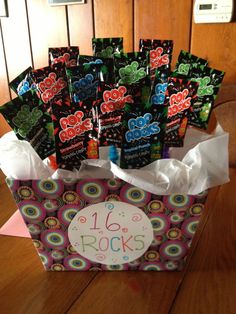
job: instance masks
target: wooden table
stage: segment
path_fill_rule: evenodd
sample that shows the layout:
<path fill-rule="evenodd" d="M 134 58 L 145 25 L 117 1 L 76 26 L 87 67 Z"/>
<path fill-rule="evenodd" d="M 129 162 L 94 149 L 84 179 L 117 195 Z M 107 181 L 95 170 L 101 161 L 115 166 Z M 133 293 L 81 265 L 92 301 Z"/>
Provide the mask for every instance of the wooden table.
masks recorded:
<path fill-rule="evenodd" d="M 4 314 L 71 313 L 83 313 L 87 314 L 94 313 L 111 313 L 116 314 L 137 313 L 166 313 L 197 314 L 202 313 L 211 314 L 227 314 L 236 313 L 236 184 L 236 169 L 230 169 L 231 182 L 215 190 L 209 199 L 206 214 L 199 229 L 194 246 L 185 271 L 181 272 L 74 272 L 63 273 L 45 272 L 30 239 L 19 238 L 4 236 L 0 236 L 0 248 L 1 252 L 0 259 L 1 270 L 0 279 L 0 313 Z M 0 222 L 1 226 L 15 210 L 16 206 L 5 184 L 1 184 L 0 189 Z"/>

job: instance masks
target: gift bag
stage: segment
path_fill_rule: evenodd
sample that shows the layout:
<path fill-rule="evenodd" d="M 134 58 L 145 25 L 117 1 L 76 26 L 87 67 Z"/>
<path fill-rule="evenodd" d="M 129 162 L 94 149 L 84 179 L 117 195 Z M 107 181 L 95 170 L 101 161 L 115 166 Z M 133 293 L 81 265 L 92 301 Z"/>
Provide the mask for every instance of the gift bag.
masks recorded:
<path fill-rule="evenodd" d="M 182 270 L 185 264 L 194 235 L 201 220 L 208 191 L 212 187 L 228 182 L 228 134 L 218 125 L 211 135 L 191 128 L 187 130 L 185 145 L 181 148 L 173 148 L 170 152 L 170 159 L 161 159 L 139 170 L 125 170 L 120 168 L 112 162 L 104 160 L 84 160 L 79 172 L 74 173 L 63 170 L 58 171 L 48 178 L 31 179 L 26 173 L 24 178 L 7 178 L 7 182 L 30 233 L 34 244 L 46 270 L 57 271 L 118 270 L 168 271 L 175 270 Z"/>

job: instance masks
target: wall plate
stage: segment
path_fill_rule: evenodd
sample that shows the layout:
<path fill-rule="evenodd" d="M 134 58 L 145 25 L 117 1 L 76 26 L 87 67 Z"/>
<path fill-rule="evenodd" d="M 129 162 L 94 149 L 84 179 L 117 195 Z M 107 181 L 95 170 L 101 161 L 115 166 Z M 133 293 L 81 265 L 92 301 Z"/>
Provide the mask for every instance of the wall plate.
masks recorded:
<path fill-rule="evenodd" d="M 233 17 L 234 13 L 234 0 L 195 0 L 194 9 L 194 22 L 197 23 L 227 23 L 231 21 Z"/>
<path fill-rule="evenodd" d="M 67 0 L 69 1 L 65 0 L 48 0 L 48 4 L 53 6 L 62 5 L 80 4 L 84 4 L 87 2 L 84 0 Z"/>

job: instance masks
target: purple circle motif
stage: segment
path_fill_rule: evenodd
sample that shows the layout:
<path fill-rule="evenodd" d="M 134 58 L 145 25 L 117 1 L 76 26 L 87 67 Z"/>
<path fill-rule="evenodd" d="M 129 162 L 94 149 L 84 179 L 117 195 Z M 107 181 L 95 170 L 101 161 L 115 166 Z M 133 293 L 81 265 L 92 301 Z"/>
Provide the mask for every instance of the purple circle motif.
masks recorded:
<path fill-rule="evenodd" d="M 169 210 L 174 211 L 185 211 L 192 205 L 194 201 L 194 197 L 193 196 L 177 194 L 171 194 L 173 195 L 164 196 L 163 198 L 163 202 L 164 204 Z"/>
<path fill-rule="evenodd" d="M 144 271 L 160 271 L 165 270 L 164 266 L 162 262 L 145 262 L 140 265 L 139 270 Z"/>
<path fill-rule="evenodd" d="M 112 265 L 101 265 L 102 270 L 113 271 L 124 271 L 129 269 L 129 267 L 127 263 L 126 264 Z"/>
<path fill-rule="evenodd" d="M 167 238 L 171 240 L 180 240 L 182 237 L 182 231 L 178 228 L 172 228 L 170 229 L 166 232 L 166 234 Z"/>
<path fill-rule="evenodd" d="M 80 197 L 86 201 L 86 202 L 91 203 L 103 202 L 105 199 L 107 195 L 107 188 L 103 182 L 102 180 L 97 180 L 99 179 L 91 181 L 92 180 L 81 180 L 77 185 L 76 189 L 79 196 Z"/>
<path fill-rule="evenodd" d="M 70 254 L 77 254 L 77 252 L 74 247 L 70 244 L 67 246 L 67 252 Z"/>
<path fill-rule="evenodd" d="M 179 265 L 178 261 L 167 261 L 166 260 L 165 265 L 166 270 L 172 271 L 177 270 Z"/>
<path fill-rule="evenodd" d="M 114 191 L 118 190 L 121 186 L 122 185 L 122 181 L 119 179 L 111 179 L 107 180 L 107 186 L 109 190 Z"/>
<path fill-rule="evenodd" d="M 178 240 L 172 241 L 173 240 L 168 240 L 161 245 L 159 251 L 162 258 L 166 260 L 179 260 L 183 258 L 187 253 L 188 249 L 187 245 L 185 243 Z"/>
<path fill-rule="evenodd" d="M 38 235 L 40 234 L 42 230 L 42 226 L 38 224 L 34 224 L 32 223 L 33 224 L 28 224 L 27 227 L 29 231 L 32 236 Z"/>
<path fill-rule="evenodd" d="M 50 213 L 48 214 L 55 212 L 58 208 L 58 203 L 57 199 L 50 199 L 52 200 L 47 199 L 42 202 L 42 206 L 46 209 L 47 213 Z"/>
<path fill-rule="evenodd" d="M 170 227 L 170 221 L 168 216 L 164 214 L 149 214 L 148 216 L 152 225 L 154 234 L 156 235 L 160 235 L 166 232 Z"/>
<path fill-rule="evenodd" d="M 68 255 L 66 251 L 62 250 L 59 250 L 55 249 L 50 252 L 51 256 L 53 259 L 53 260 L 57 261 L 61 260 L 67 256 Z"/>
<path fill-rule="evenodd" d="M 171 224 L 176 225 L 180 223 L 184 220 L 184 214 L 180 212 L 175 212 L 173 213 L 169 216 Z"/>
<path fill-rule="evenodd" d="M 77 254 L 78 255 L 74 254 L 73 255 L 69 255 L 66 257 L 65 257 L 63 262 L 64 266 L 67 270 L 78 271 L 84 271 L 89 270 L 89 269 L 91 266 L 92 265 L 90 261 L 83 257 Z"/>
<path fill-rule="evenodd" d="M 20 202 L 19 201 L 18 206 L 19 208 L 24 220 L 30 223 L 34 223 L 39 222 L 44 220 L 46 216 L 46 212 L 42 205 L 39 202 L 30 200 L 31 201 L 25 200 Z"/>
<path fill-rule="evenodd" d="M 61 249 L 66 248 L 69 243 L 68 237 L 66 233 L 65 234 L 62 230 L 56 229 L 50 229 L 43 231 L 41 234 L 41 240 L 45 247 L 53 249 Z"/>
<path fill-rule="evenodd" d="M 198 216 L 196 217 L 191 217 L 185 220 L 183 223 L 181 227 L 181 229 L 184 235 L 188 238 L 192 238 L 194 235 L 196 231 L 199 221 L 200 217 Z"/>
<path fill-rule="evenodd" d="M 129 184 L 125 184 L 121 189 L 120 193 L 120 197 L 123 202 L 125 202 L 129 203 L 138 207 L 142 207 L 144 206 L 150 201 L 151 197 L 151 193 L 145 191 L 137 187 L 133 186 Z"/>
<path fill-rule="evenodd" d="M 32 182 L 32 186 L 35 192 L 39 195 L 43 197 L 48 198 L 50 199 L 55 198 L 60 195 L 61 195 L 64 189 L 64 186 L 61 180 L 46 179 L 44 180 L 33 180 Z"/>
<path fill-rule="evenodd" d="M 53 263 L 53 259 L 52 258 L 49 254 L 48 252 L 44 251 L 38 250 L 38 253 L 41 260 L 43 264 L 46 269 L 49 269 Z"/>
<path fill-rule="evenodd" d="M 66 205 L 62 207 L 61 207 L 58 212 L 58 218 L 61 223 L 66 226 L 70 226 L 69 225 L 74 217 L 78 212 L 80 210 L 80 206 L 74 205 Z"/>

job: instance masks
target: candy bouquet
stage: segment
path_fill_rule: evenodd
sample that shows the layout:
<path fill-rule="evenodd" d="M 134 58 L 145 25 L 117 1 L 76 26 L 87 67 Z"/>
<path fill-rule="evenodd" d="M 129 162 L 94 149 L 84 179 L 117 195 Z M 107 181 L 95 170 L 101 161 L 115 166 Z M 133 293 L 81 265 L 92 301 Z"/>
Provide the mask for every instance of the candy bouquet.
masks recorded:
<path fill-rule="evenodd" d="M 40 69 L 28 68 L 10 83 L 10 88 L 17 93 L 18 97 L 0 107 L 0 112 L 5 118 L 20 141 L 11 146 L 12 151 L 22 142 L 22 154 L 30 155 L 30 161 L 37 157 L 37 165 L 44 159 L 41 169 L 48 163 L 50 169 L 57 170 L 52 176 L 12 177 L 6 179 L 16 201 L 46 270 L 182 270 L 186 257 L 203 210 L 208 188 L 227 182 L 228 178 L 227 151 L 227 134 L 218 126 L 213 134 L 207 134 L 206 130 L 215 100 L 225 73 L 208 67 L 207 61 L 181 50 L 175 69 L 171 71 L 173 40 L 140 39 L 138 52 L 124 53 L 122 38 L 93 38 L 92 42 L 93 56 L 81 55 L 78 47 L 49 48 L 49 65 Z M 34 152 L 26 153 L 27 144 Z M 220 145 L 221 151 L 216 153 Z"/>

